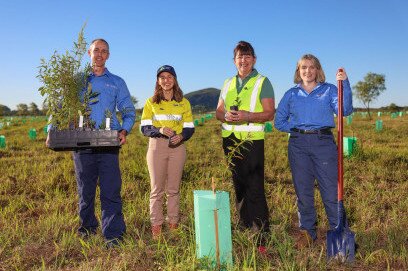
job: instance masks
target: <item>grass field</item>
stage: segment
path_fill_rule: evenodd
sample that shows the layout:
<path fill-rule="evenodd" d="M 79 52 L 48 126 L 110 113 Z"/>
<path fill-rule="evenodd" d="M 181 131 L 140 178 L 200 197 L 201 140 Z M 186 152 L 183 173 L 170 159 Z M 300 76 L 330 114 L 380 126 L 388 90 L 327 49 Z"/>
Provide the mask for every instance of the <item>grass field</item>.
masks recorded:
<path fill-rule="evenodd" d="M 181 192 L 181 228 L 175 233 L 165 232 L 163 237 L 158 241 L 151 239 L 149 217 L 149 179 L 145 158 L 148 140 L 139 133 L 137 124 L 120 154 L 123 184 L 122 191 L 127 232 L 123 245 L 114 249 L 106 249 L 100 232 L 86 242 L 75 235 L 78 225 L 76 185 L 71 154 L 67 152 L 54 152 L 45 148 L 44 120 L 34 122 L 28 118 L 26 123 L 19 122 L 2 128 L 0 134 L 6 137 L 6 148 L 0 149 L 0 270 L 212 270 L 206 263 L 195 258 L 195 247 L 193 201 L 193 189 L 210 189 L 211 176 L 216 178 L 218 189 L 231 192 L 230 199 L 234 199 L 233 188 L 221 148 L 220 125 L 213 119 L 196 128 L 196 133 L 187 144 L 188 158 L 183 176 Z M 382 116 L 384 128 L 381 132 L 375 132 L 375 120 L 370 121 L 356 113 L 351 125 L 345 125 L 345 136 L 356 136 L 358 140 L 358 149 L 352 157 L 345 160 L 345 203 L 352 229 L 355 233 L 358 246 L 355 263 L 349 264 L 327 262 L 325 243 L 327 223 L 319 194 L 316 190 L 319 225 L 319 241 L 314 247 L 295 250 L 293 234 L 297 224 L 297 213 L 294 190 L 287 160 L 287 134 L 274 130 L 266 137 L 266 188 L 271 220 L 271 235 L 268 241 L 269 255 L 259 256 L 253 243 L 254 236 L 249 232 L 238 231 L 234 203 L 231 201 L 234 270 L 408 270 L 408 116 L 393 118 Z M 28 133 L 29 128 L 36 128 L 38 135 L 36 140 L 29 140 Z M 99 203 L 97 199 L 97 217 L 100 218 Z"/>

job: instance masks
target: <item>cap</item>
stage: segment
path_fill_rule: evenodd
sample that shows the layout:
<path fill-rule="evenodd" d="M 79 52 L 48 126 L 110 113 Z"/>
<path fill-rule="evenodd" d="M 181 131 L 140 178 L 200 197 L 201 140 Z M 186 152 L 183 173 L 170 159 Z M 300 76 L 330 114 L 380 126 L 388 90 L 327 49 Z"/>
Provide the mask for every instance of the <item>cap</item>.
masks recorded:
<path fill-rule="evenodd" d="M 157 77 L 163 72 L 167 72 L 171 74 L 176 78 L 177 76 L 175 71 L 173 67 L 169 65 L 164 65 L 160 67 L 157 71 Z"/>

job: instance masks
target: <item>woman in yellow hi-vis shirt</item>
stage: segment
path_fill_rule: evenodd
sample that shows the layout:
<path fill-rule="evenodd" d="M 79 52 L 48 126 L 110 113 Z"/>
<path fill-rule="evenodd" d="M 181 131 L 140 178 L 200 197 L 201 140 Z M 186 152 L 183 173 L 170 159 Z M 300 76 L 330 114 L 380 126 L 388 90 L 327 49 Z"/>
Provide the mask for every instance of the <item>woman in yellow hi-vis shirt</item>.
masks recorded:
<path fill-rule="evenodd" d="M 179 205 L 180 197 L 179 193 L 182 173 L 186 159 L 186 149 L 183 142 L 188 140 L 194 134 L 194 127 L 191 107 L 189 101 L 183 97 L 183 93 L 178 84 L 176 73 L 173 67 L 168 65 L 164 65 L 157 70 L 157 81 L 153 97 L 149 98 L 144 106 L 141 123 L 141 130 L 144 135 L 150 137 L 148 151 L 146 156 L 151 183 L 150 202 L 150 217 L 153 237 L 157 238 L 161 233 L 164 221 L 163 208 L 164 195 L 166 192 L 167 200 L 167 219 L 168 225 L 171 230 L 178 228 L 179 216 Z"/>

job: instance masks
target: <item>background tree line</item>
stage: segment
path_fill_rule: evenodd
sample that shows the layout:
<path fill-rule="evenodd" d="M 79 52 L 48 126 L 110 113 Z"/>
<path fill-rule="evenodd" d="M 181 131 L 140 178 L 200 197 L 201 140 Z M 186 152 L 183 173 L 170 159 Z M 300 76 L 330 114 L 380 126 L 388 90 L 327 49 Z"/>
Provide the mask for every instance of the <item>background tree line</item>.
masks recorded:
<path fill-rule="evenodd" d="M 21 103 L 16 106 L 16 110 L 11 110 L 8 106 L 0 104 L 0 116 L 41 116 L 46 115 L 46 114 L 48 110 L 47 106 L 44 103 L 41 110 L 36 103 L 33 102 L 28 105 L 24 103 Z"/>

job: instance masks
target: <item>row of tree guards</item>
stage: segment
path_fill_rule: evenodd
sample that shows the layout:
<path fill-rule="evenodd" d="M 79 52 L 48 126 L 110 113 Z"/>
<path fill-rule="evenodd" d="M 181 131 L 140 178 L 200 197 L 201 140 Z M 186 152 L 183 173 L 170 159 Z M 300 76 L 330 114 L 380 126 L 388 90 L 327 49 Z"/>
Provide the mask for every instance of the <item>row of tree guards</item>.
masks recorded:
<path fill-rule="evenodd" d="M 34 140 L 36 140 L 37 136 L 37 132 L 35 128 L 31 128 L 30 130 L 29 128 L 28 135 L 29 139 L 33 141 Z M 6 148 L 6 137 L 4 135 L 0 135 L 0 148 Z M 45 130 L 45 128 L 47 128 L 48 127 L 44 127 Z M 44 130 L 45 131 L 46 134 L 46 131 Z"/>
<path fill-rule="evenodd" d="M 200 117 L 200 119 L 194 119 L 194 125 L 195 127 L 199 126 L 203 126 L 205 123 L 205 121 L 207 121 L 213 118 L 213 114 L 210 113 Z"/>
<path fill-rule="evenodd" d="M 378 132 L 383 130 L 383 120 L 379 119 L 377 119 L 375 123 L 375 130 Z M 351 126 L 352 122 L 353 117 L 351 116 L 347 116 L 346 119 L 346 124 Z M 380 114 L 379 115 L 380 117 Z"/>
<path fill-rule="evenodd" d="M 344 153 L 346 156 L 350 156 L 356 148 L 355 147 L 357 140 L 355 137 L 349 137 L 351 138 L 344 137 Z M 202 116 L 198 119 L 194 119 L 194 124 L 197 128 L 197 126 L 204 126 L 205 122 L 213 118 L 213 114 L 207 114 Z M 377 119 L 375 123 L 375 130 L 378 132 L 383 130 L 383 120 Z M 35 128 L 31 128 L 28 133 L 29 139 L 32 140 L 36 140 L 37 136 L 37 132 Z M 266 122 L 264 130 L 267 134 L 273 131 L 273 124 L 270 122 Z M 346 117 L 346 124 L 351 126 L 352 122 L 354 114 Z M 0 148 L 5 148 L 6 146 L 5 140 L 5 136 L 3 134 L 1 137 Z M 402 117 L 404 114 L 404 112 L 400 112 L 396 113 L 391 113 L 391 118 L 396 118 L 397 116 Z M 33 117 L 30 119 L 35 119 L 41 121 L 47 120 L 47 118 L 41 117 Z M 23 118 L 13 117 L 7 119 L 11 120 L 20 119 L 21 123 L 25 123 Z M 46 124 L 43 128 L 44 135 L 48 133 L 48 127 Z M 0 130 L 5 126 L 3 122 L 0 122 Z M 380 117 L 385 113 L 377 112 L 378 117 Z M 9 121 L 5 125 L 10 126 Z M 365 111 L 360 113 L 366 113 Z"/>
<path fill-rule="evenodd" d="M 48 121 L 48 117 L 42 116 L 14 116 L 10 117 L 0 118 L 0 129 L 8 126 L 12 126 L 19 123 L 23 124 L 37 122 Z M 408 110 L 407 112 L 399 111 L 401 112 L 377 112 L 377 116 L 380 117 L 384 115 L 389 115 L 392 119 L 394 118 L 401 117 L 408 114 Z M 200 118 L 194 120 L 194 126 L 200 126 L 204 125 L 205 121 L 209 120 L 213 118 L 213 114 L 210 113 L 200 117 Z M 360 114 L 361 117 L 367 117 L 369 112 L 356 112 L 347 117 L 347 124 L 350 125 L 352 121 L 352 117 L 356 114 Z M 265 125 L 265 132 L 272 132 L 272 123 L 268 122 Z M 140 120 L 140 116 L 137 116 L 137 119 Z"/>

